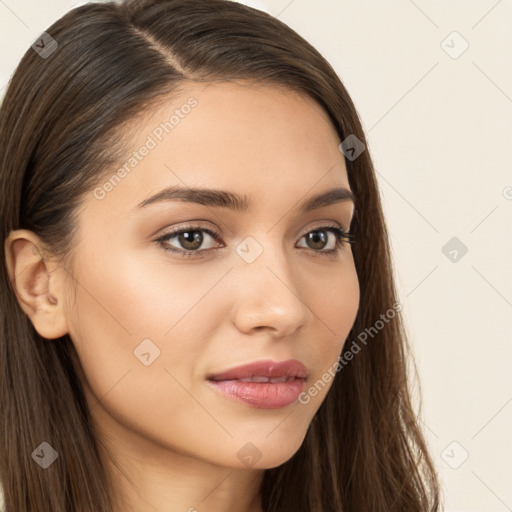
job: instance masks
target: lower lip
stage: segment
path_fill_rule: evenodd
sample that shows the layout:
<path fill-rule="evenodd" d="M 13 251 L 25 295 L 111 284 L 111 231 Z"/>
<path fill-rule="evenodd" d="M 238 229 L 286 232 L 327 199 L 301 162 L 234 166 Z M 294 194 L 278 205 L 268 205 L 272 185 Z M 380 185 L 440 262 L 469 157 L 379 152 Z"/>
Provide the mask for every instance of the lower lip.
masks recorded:
<path fill-rule="evenodd" d="M 237 380 L 224 380 L 220 381 L 208 380 L 211 385 L 223 394 L 246 403 L 251 406 L 264 409 L 274 409 L 287 406 L 295 402 L 300 394 L 305 389 L 305 379 L 299 378 L 295 378 L 287 382 L 277 383 L 244 382 Z"/>

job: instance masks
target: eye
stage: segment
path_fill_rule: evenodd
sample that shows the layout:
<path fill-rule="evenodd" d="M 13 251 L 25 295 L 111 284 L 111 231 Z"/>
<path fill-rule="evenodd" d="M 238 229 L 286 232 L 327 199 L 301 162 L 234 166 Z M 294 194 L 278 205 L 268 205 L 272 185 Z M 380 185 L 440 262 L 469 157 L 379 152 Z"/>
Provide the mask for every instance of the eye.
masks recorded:
<path fill-rule="evenodd" d="M 173 252 L 185 257 L 197 256 L 204 252 L 212 250 L 215 246 L 201 249 L 205 238 L 204 234 L 216 241 L 220 241 L 220 233 L 214 230 L 194 225 L 188 225 L 170 232 L 162 236 L 155 240 L 166 252 Z M 354 236 L 335 225 L 323 226 L 311 230 L 301 237 L 310 245 L 305 247 L 313 250 L 313 252 L 328 255 L 335 255 L 343 249 L 344 244 L 354 244 Z M 168 243 L 175 238 L 180 247 L 176 247 Z M 331 247 L 326 250 L 325 247 L 330 243 Z M 330 238 L 327 234 L 332 234 Z M 222 245 L 218 243 L 217 246 Z"/>
<path fill-rule="evenodd" d="M 336 254 L 342 250 L 344 243 L 349 244 L 353 244 L 355 240 L 353 236 L 336 225 L 331 225 L 327 226 L 322 226 L 310 231 L 300 238 L 305 238 L 307 244 L 310 246 L 305 248 L 313 248 L 315 252 L 331 255 Z M 325 249 L 326 245 L 329 245 L 329 241 L 331 242 L 330 247 L 331 248 Z M 330 237 L 325 233 L 333 235 Z"/>
<path fill-rule="evenodd" d="M 213 230 L 202 227 L 190 225 L 170 232 L 164 235 L 156 240 L 164 250 L 180 254 L 184 257 L 191 256 L 195 253 L 206 251 L 207 249 L 198 250 L 202 245 L 204 241 L 204 233 L 215 240 L 220 240 L 220 233 Z M 168 242 L 176 238 L 181 247 L 181 249 L 170 246 Z"/>

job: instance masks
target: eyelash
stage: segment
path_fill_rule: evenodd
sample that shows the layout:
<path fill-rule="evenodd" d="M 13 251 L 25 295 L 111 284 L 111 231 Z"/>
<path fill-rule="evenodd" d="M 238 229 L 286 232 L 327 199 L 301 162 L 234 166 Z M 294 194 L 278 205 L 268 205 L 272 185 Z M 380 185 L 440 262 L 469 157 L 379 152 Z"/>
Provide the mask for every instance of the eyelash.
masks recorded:
<path fill-rule="evenodd" d="M 195 257 L 195 255 L 205 251 L 210 251 L 210 249 L 197 250 L 193 251 L 182 249 L 178 249 L 168 246 L 165 242 L 183 233 L 193 231 L 198 231 L 207 233 L 214 238 L 217 243 L 220 238 L 220 234 L 215 230 L 193 225 L 188 225 L 173 231 L 169 232 L 155 240 L 164 251 L 179 254 L 183 257 Z M 304 234 L 301 239 L 305 236 L 310 233 L 322 231 L 330 231 L 336 236 L 336 248 L 326 251 L 319 250 L 319 251 L 311 250 L 315 253 L 321 254 L 332 257 L 338 254 L 343 248 L 343 242 L 351 245 L 356 242 L 354 236 L 335 225 L 326 225 L 314 229 Z"/>

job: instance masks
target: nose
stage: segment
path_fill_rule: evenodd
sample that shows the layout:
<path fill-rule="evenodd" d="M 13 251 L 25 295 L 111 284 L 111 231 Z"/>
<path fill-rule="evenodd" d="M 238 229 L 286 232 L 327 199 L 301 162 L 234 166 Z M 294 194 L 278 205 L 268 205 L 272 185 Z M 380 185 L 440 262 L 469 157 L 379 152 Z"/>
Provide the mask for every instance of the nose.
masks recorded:
<path fill-rule="evenodd" d="M 234 296 L 233 322 L 241 332 L 248 334 L 258 331 L 268 331 L 275 337 L 283 337 L 291 335 L 305 326 L 312 316 L 312 312 L 307 303 L 308 296 L 303 296 L 306 289 L 306 282 L 297 275 L 299 269 L 291 267 L 283 250 L 266 248 L 255 261 L 249 263 L 242 258 L 237 263 L 231 277 L 235 291 Z"/>

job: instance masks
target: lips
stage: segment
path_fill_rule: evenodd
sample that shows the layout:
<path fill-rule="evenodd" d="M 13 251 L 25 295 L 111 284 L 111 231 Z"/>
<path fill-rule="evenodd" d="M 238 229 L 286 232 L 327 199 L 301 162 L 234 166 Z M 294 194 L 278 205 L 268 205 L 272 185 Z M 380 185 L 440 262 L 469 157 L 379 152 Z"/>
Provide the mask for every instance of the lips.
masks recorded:
<path fill-rule="evenodd" d="M 290 378 L 305 378 L 307 375 L 307 368 L 300 362 L 292 359 L 287 361 L 277 362 L 269 360 L 259 361 L 236 367 L 220 373 L 209 375 L 207 379 L 216 381 L 225 380 L 239 380 L 247 382 L 268 382 L 270 381 L 283 382 Z"/>
<path fill-rule="evenodd" d="M 277 383 L 282 382 L 286 382 L 289 380 L 293 379 L 294 377 L 287 376 L 285 375 L 286 376 L 272 378 L 264 376 L 257 376 L 245 378 L 237 379 L 235 379 L 241 382 L 260 382 L 258 383 L 266 382 Z"/>
<path fill-rule="evenodd" d="M 246 364 L 220 373 L 209 375 L 207 379 L 209 385 L 225 396 L 253 407 L 265 409 L 275 409 L 294 403 L 304 389 L 307 375 L 307 368 L 297 360 L 291 360 L 280 362 L 268 360 Z"/>

